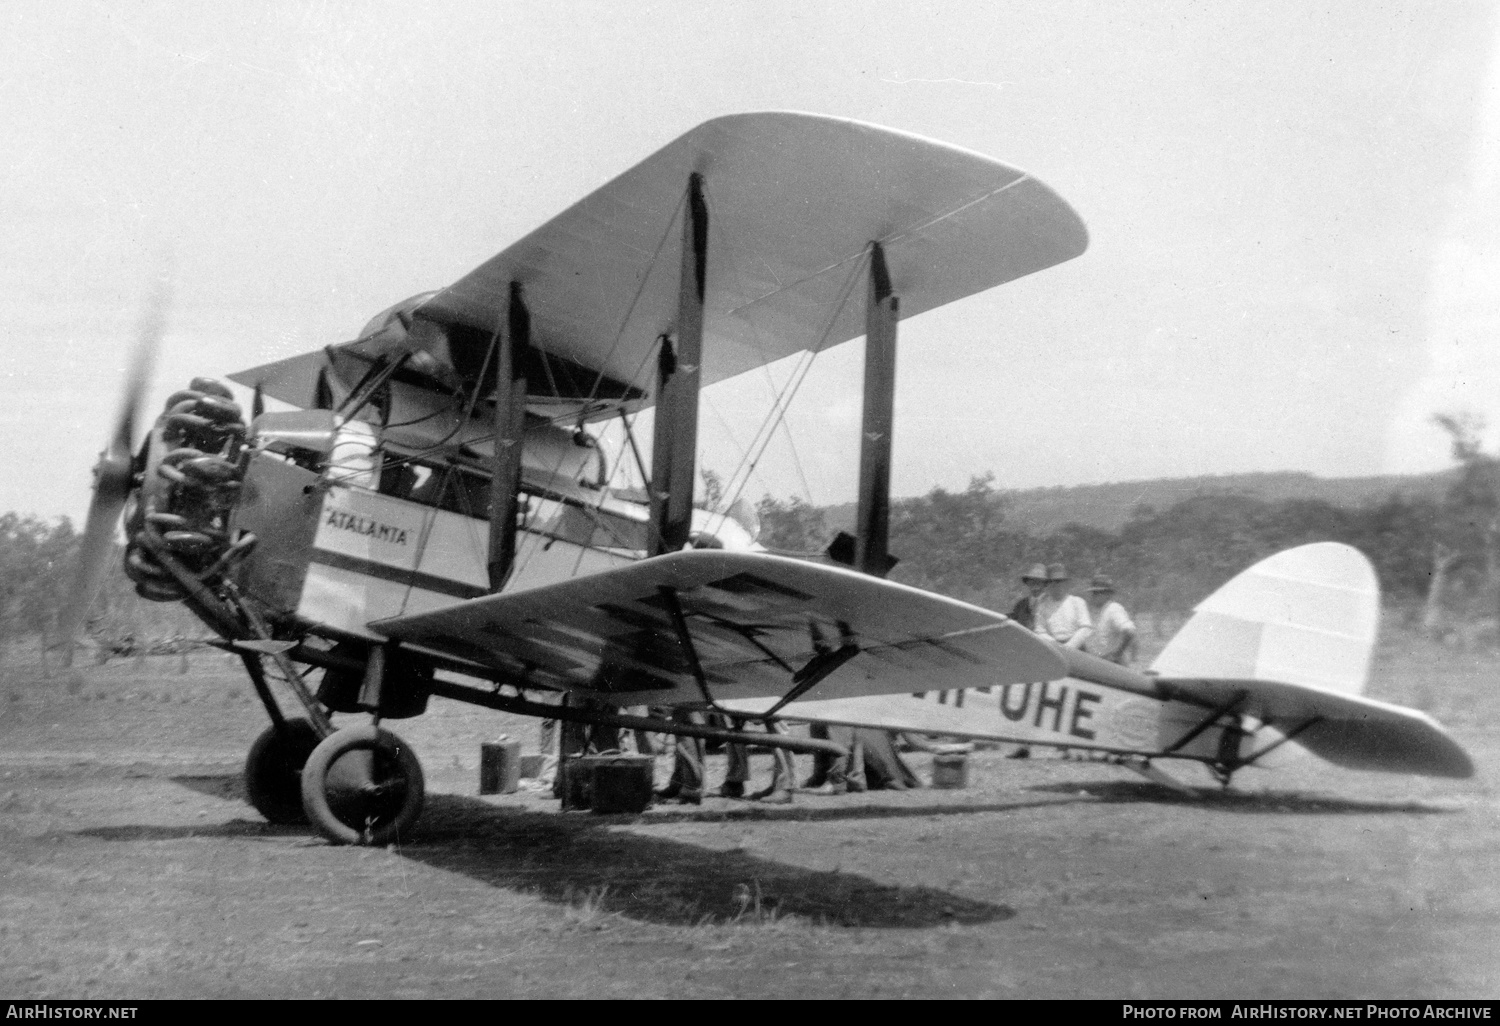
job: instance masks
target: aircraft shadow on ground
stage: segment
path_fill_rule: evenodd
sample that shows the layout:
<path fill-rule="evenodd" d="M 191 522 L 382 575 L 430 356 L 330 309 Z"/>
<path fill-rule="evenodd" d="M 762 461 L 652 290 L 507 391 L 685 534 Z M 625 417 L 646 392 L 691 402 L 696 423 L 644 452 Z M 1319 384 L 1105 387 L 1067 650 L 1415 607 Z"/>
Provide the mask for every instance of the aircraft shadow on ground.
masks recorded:
<path fill-rule="evenodd" d="M 279 826 L 260 821 L 235 819 L 224 823 L 193 826 L 165 826 L 141 824 L 90 828 L 74 831 L 73 835 L 108 841 L 159 841 L 189 838 L 228 838 L 265 837 L 309 835 L 309 828 L 305 826 Z"/>
<path fill-rule="evenodd" d="M 926 887 L 891 886 L 855 874 L 805 869 L 739 850 L 713 850 L 690 843 L 608 829 L 634 818 L 537 812 L 495 807 L 474 799 L 448 795 L 433 796 L 423 817 L 420 840 L 402 850 L 405 857 L 495 886 L 538 895 L 552 902 L 575 904 L 586 900 L 607 912 L 646 922 L 686 925 L 789 916 L 840 927 L 917 928 L 1002 921 L 1016 915 L 1011 908 Z M 651 824 L 672 821 L 652 816 Z"/>
<path fill-rule="evenodd" d="M 180 775 L 171 777 L 172 782 L 209 796 L 227 800 L 246 800 L 243 779 L 238 773 L 215 775 Z"/>
<path fill-rule="evenodd" d="M 797 918 L 838 927 L 919 928 L 1004 921 L 1016 915 L 1012 908 L 921 886 L 894 886 L 847 872 L 810 870 L 740 850 L 715 850 L 677 840 L 644 836 L 610 828 L 642 820 L 638 817 L 531 811 L 495 806 L 472 797 L 431 794 L 413 842 L 399 848 L 403 857 L 498 887 L 535 895 L 550 902 L 646 922 L 683 925 Z M 648 817 L 651 825 L 691 822 L 795 820 L 808 822 L 1004 811 L 1050 803 L 1032 800 L 1000 805 L 939 808 L 860 806 L 821 809 L 748 807 L 730 812 L 694 810 Z M 131 825 L 80 830 L 78 835 L 119 842 L 201 838 L 306 837 L 315 844 L 309 829 L 238 819 L 223 823 L 180 826 Z M 179 784 L 220 799 L 243 798 L 238 776 L 173 778 Z"/>
<path fill-rule="evenodd" d="M 1367 801 L 1303 795 L 1293 792 L 1258 792 L 1254 793 L 1198 788 L 1192 797 L 1161 785 L 1144 781 L 1091 782 L 1038 785 L 1027 788 L 1028 792 L 1070 794 L 1088 797 L 1103 803 L 1143 803 L 1180 805 L 1185 807 L 1244 814 L 1301 814 L 1305 815 L 1388 814 L 1430 815 L 1447 813 L 1453 810 L 1413 801 L 1397 802 Z"/>

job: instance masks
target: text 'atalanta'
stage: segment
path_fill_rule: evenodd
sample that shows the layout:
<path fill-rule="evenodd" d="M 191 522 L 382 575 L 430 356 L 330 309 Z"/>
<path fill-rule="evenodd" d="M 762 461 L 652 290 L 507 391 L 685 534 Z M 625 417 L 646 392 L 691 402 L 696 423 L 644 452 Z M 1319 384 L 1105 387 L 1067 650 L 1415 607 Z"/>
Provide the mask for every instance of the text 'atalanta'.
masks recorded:
<path fill-rule="evenodd" d="M 379 541 L 405 546 L 408 542 L 408 530 L 392 526 L 336 509 L 328 509 L 325 525 L 336 529 L 349 531 L 360 535 L 372 537 Z"/>

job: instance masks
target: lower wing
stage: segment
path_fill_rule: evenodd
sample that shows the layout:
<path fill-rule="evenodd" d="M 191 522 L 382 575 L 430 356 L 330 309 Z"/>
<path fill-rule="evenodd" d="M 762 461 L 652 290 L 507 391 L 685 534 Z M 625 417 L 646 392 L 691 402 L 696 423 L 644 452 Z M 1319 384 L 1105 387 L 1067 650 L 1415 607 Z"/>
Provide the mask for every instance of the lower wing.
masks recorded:
<path fill-rule="evenodd" d="M 1057 678 L 1066 671 L 1053 646 L 1002 615 L 924 591 L 840 568 L 757 553 L 694 550 L 675 553 L 547 586 L 480 598 L 434 612 L 376 621 L 369 627 L 387 638 L 505 673 L 521 684 L 586 693 L 622 705 L 675 705 L 782 696 L 815 680 L 809 693 L 819 698 L 844 698 Z"/>

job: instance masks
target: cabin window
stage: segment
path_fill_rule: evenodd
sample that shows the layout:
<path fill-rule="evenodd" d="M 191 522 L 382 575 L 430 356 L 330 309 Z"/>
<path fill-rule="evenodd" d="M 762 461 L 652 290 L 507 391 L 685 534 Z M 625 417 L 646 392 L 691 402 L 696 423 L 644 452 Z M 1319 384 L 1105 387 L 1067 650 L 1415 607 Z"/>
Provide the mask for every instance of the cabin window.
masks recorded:
<path fill-rule="evenodd" d="M 592 548 L 632 551 L 643 551 L 646 547 L 646 524 L 605 510 L 542 497 L 528 498 L 525 530 L 550 538 Z"/>
<path fill-rule="evenodd" d="M 517 498 L 521 530 L 589 548 L 642 552 L 647 546 L 647 526 L 644 520 L 637 520 L 575 500 L 522 491 Z M 458 466 L 439 467 L 410 461 L 389 461 L 380 475 L 379 490 L 383 494 L 477 519 L 488 520 L 490 478 Z"/>
<path fill-rule="evenodd" d="M 454 467 L 438 475 L 441 479 L 440 490 L 436 504 L 440 508 L 472 518 L 488 520 L 489 516 L 490 482 L 488 478 Z"/>
<path fill-rule="evenodd" d="M 393 497 L 430 505 L 435 482 L 435 473 L 433 468 L 423 465 L 391 461 L 383 467 L 379 483 L 379 492 Z"/>
<path fill-rule="evenodd" d="M 489 479 L 457 467 L 438 467 L 409 461 L 389 461 L 380 473 L 379 490 L 382 494 L 458 513 L 473 518 L 488 519 Z"/>

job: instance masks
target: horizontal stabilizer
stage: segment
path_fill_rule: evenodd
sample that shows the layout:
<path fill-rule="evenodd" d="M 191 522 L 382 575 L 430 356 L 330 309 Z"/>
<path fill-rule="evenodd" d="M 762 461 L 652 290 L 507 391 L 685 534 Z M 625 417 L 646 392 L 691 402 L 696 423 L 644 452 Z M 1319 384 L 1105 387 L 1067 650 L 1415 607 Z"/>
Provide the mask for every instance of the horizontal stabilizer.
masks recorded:
<path fill-rule="evenodd" d="M 702 703 L 703 697 L 692 666 L 696 658 L 714 700 L 779 696 L 791 690 L 794 676 L 816 658 L 853 646 L 859 653 L 840 663 L 808 694 L 830 698 L 909 692 L 916 681 L 938 689 L 1058 677 L 1064 666 L 1052 646 L 1000 614 L 912 588 L 837 567 L 754 553 L 690 549 L 556 584 L 479 598 L 433 612 L 373 622 L 371 629 L 392 639 L 505 672 L 536 686 L 589 693 L 621 705 Z M 684 646 L 673 612 L 674 600 L 693 646 Z"/>
<path fill-rule="evenodd" d="M 1356 695 L 1334 693 L 1297 684 L 1263 680 L 1179 679 L 1162 677 L 1157 680 L 1164 693 L 1209 707 L 1227 706 L 1238 694 L 1243 696 L 1234 711 L 1251 716 L 1283 734 L 1295 733 L 1294 742 L 1333 764 L 1352 769 L 1410 773 L 1429 776 L 1468 778 L 1475 770 L 1468 753 L 1434 720 L 1422 712 Z"/>

